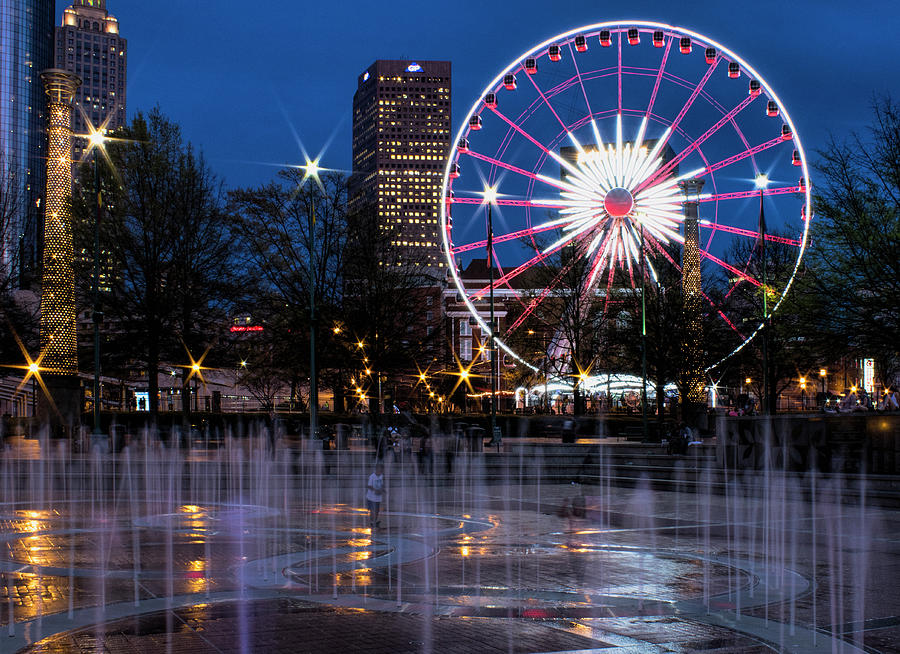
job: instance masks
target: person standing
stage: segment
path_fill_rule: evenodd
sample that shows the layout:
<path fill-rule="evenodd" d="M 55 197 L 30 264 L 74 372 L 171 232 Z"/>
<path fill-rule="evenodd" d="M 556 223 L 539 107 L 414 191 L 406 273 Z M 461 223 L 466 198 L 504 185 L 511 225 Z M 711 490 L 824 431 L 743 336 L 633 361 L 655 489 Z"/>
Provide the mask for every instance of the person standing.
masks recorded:
<path fill-rule="evenodd" d="M 374 472 L 368 478 L 366 494 L 366 501 L 369 512 L 370 526 L 372 530 L 380 526 L 378 519 L 380 508 L 385 493 L 384 466 L 379 460 L 375 466 Z"/>

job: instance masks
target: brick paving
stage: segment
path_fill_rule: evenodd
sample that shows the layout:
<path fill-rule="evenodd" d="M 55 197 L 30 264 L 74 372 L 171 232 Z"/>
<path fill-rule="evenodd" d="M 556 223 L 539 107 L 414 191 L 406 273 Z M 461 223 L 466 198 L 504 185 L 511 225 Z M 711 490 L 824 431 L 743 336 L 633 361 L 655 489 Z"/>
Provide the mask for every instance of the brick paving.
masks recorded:
<path fill-rule="evenodd" d="M 122 620 L 97 628 L 81 630 L 49 638 L 24 651 L 30 654 L 133 654 L 148 652 L 265 652 L 269 654 L 282 654 L 357 652 L 362 654 L 438 652 L 448 654 L 549 652 L 608 647 L 603 641 L 558 629 L 542 623 L 529 621 L 440 618 L 409 614 L 327 608 L 296 600 L 275 600 L 242 604 L 233 603 L 194 607 Z"/>

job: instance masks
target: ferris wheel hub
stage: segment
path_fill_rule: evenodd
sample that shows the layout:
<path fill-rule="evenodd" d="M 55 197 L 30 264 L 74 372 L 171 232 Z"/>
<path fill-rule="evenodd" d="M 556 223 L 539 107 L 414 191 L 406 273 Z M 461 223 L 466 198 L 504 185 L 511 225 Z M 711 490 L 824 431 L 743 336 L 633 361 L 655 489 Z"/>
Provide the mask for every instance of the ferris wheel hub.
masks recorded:
<path fill-rule="evenodd" d="M 614 187 L 606 195 L 604 199 L 604 208 L 609 215 L 613 217 L 623 217 L 628 215 L 632 210 L 634 206 L 634 197 L 628 189 L 621 187 Z"/>

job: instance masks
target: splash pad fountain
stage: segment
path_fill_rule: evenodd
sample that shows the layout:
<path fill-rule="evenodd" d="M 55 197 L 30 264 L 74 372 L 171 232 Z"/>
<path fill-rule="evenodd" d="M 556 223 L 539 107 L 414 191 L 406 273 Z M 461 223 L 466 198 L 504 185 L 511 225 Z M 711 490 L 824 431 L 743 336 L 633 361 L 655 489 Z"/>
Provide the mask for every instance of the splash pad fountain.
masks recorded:
<path fill-rule="evenodd" d="M 572 446 L 511 437 L 499 452 L 473 452 L 440 433 L 430 469 L 413 456 L 386 457 L 388 492 L 380 529 L 369 529 L 362 495 L 376 452 L 361 442 L 346 450 L 323 451 L 316 440 L 272 446 L 266 432 L 227 435 L 218 450 L 154 447 L 154 433 L 142 433 L 117 454 L 72 454 L 64 441 L 39 440 L 40 453 L 8 446 L 2 459 L 2 593 L 3 652 L 178 651 L 254 651 L 263 645 L 274 651 L 353 651 L 355 638 L 370 639 L 375 651 L 450 651 L 463 638 L 471 651 L 665 651 L 717 647 L 722 651 L 862 652 L 868 641 L 867 624 L 880 620 L 891 630 L 898 602 L 874 570 L 890 569 L 898 548 L 891 531 L 900 516 L 849 489 L 843 475 L 787 472 L 774 467 L 750 471 L 720 469 L 700 453 L 686 459 L 664 456 L 663 448 L 587 439 Z M 624 483 L 619 467 L 642 463 L 658 460 Z"/>

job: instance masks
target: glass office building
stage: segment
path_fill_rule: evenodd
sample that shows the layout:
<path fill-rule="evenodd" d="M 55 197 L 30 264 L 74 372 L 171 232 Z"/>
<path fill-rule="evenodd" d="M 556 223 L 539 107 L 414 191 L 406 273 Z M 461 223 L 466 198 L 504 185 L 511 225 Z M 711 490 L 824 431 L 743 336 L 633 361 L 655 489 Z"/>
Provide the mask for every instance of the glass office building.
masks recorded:
<path fill-rule="evenodd" d="M 42 71 L 53 66 L 54 24 L 54 0 L 0 0 L 0 173 L 4 186 L 16 194 L 15 218 L 12 227 L 0 242 L 0 265 L 14 276 L 17 286 L 27 285 L 37 272 L 40 253 L 40 236 L 42 220 L 47 144 L 46 121 L 47 101 L 40 76 Z"/>

